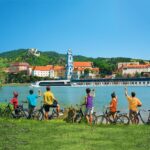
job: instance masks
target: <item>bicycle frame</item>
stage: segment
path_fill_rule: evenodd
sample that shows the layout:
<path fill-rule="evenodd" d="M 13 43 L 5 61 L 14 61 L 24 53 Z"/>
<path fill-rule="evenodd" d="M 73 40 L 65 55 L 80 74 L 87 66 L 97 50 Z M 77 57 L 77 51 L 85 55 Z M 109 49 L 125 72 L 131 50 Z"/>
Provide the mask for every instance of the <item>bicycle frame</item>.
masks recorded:
<path fill-rule="evenodd" d="M 147 121 L 144 121 L 143 117 L 142 119 L 141 111 L 143 110 L 139 110 L 137 114 L 138 116 L 136 117 L 140 116 L 139 117 L 143 124 L 150 124 L 150 110 L 147 111 L 149 112 Z M 144 109 L 143 111 L 145 111 Z"/>

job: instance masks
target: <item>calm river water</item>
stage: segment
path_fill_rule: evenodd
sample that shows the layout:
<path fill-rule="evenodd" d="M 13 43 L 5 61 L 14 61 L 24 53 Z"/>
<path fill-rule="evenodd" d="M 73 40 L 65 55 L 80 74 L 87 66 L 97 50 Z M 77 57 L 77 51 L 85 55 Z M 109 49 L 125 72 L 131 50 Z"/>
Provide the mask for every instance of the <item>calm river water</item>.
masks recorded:
<path fill-rule="evenodd" d="M 104 86 L 102 87 L 94 87 L 95 91 L 96 91 L 96 95 L 94 99 L 94 105 L 95 111 L 99 112 L 103 111 L 103 106 L 108 105 L 111 99 L 111 96 L 110 96 L 113 91 L 115 91 L 118 97 L 118 109 L 126 112 L 128 107 L 128 104 L 124 94 L 124 87 L 122 86 Z M 86 95 L 85 91 L 86 87 L 51 87 L 51 89 L 57 99 L 62 107 L 66 107 L 77 104 L 81 104 L 84 100 L 85 95 Z M 18 96 L 19 101 L 26 100 L 27 94 L 28 96 L 29 89 L 31 89 L 31 87 L 27 86 L 5 86 L 1 88 L 0 89 L 0 102 L 7 100 L 8 101 L 12 98 L 13 94 L 12 95 L 13 91 L 17 91 L 19 94 L 19 98 Z M 143 104 L 142 108 L 146 109 L 150 109 L 150 87 L 128 87 L 128 92 L 134 91 L 137 93 L 137 97 L 141 100 Z M 45 87 L 42 87 L 38 88 L 33 88 L 35 93 L 38 93 L 39 88 L 42 92 L 43 94 L 45 91 Z M 42 102 L 42 98 L 41 96 L 38 100 L 38 105 L 40 105 L 41 100 Z"/>

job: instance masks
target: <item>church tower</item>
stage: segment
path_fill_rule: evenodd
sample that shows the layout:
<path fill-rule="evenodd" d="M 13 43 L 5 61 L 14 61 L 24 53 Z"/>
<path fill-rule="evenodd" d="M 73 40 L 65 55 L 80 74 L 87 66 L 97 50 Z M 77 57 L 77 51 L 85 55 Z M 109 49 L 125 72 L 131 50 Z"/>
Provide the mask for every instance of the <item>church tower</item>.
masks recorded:
<path fill-rule="evenodd" d="M 66 71 L 66 77 L 67 79 L 71 79 L 73 72 L 73 58 L 72 51 L 69 49 L 67 53 L 67 58 Z"/>

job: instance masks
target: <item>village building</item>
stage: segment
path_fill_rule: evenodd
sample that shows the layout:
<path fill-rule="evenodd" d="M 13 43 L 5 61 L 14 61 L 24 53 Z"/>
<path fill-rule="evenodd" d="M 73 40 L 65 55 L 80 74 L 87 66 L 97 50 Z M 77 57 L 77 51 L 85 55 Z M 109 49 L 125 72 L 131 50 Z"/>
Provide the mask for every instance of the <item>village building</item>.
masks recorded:
<path fill-rule="evenodd" d="M 29 67 L 29 64 L 25 62 L 15 62 L 17 63 L 12 63 L 8 69 L 7 72 L 10 73 L 19 73 L 19 72 L 23 71 L 27 72 Z"/>
<path fill-rule="evenodd" d="M 119 62 L 118 65 L 118 70 L 123 68 L 124 66 L 131 65 L 139 65 L 139 62 Z"/>
<path fill-rule="evenodd" d="M 53 78 L 54 77 L 54 73 L 53 66 L 52 65 L 49 65 L 45 66 L 37 66 L 31 67 L 29 71 L 29 75 L 41 77 L 48 77 Z"/>
<path fill-rule="evenodd" d="M 72 77 L 73 79 L 88 78 L 92 78 L 90 79 L 98 77 L 99 73 L 99 68 L 95 68 L 93 67 L 93 63 L 91 62 L 74 62 L 73 64 L 74 68 Z"/>
<path fill-rule="evenodd" d="M 53 78 L 57 79 L 64 78 L 65 74 L 65 67 L 61 66 L 58 66 L 49 65 L 45 66 L 38 66 L 30 67 L 29 70 L 29 75 L 41 77 L 46 77 Z"/>
<path fill-rule="evenodd" d="M 66 71 L 64 66 L 54 66 L 54 78 L 58 79 L 65 78 L 65 75 Z"/>
<path fill-rule="evenodd" d="M 131 65 L 127 65 L 122 68 L 122 75 L 124 76 L 131 75 L 131 77 L 138 73 L 139 74 L 146 73 L 150 73 L 150 64 L 145 64 L 133 65 L 129 64 Z"/>

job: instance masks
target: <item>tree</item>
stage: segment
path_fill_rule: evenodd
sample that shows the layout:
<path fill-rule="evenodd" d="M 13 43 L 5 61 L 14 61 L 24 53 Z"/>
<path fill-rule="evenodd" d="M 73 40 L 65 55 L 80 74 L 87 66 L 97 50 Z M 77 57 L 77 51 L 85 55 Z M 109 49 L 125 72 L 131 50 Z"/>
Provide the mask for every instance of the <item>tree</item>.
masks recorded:
<path fill-rule="evenodd" d="M 84 75 L 88 75 L 90 73 L 90 69 L 86 68 L 84 71 Z"/>
<path fill-rule="evenodd" d="M 140 78 L 141 77 L 141 73 L 136 72 L 134 76 L 137 78 Z"/>
<path fill-rule="evenodd" d="M 131 74 L 126 74 L 128 75 L 125 77 L 130 78 L 132 77 Z"/>
<path fill-rule="evenodd" d="M 121 72 L 117 72 L 116 74 L 116 78 L 122 78 L 123 77 Z"/>

